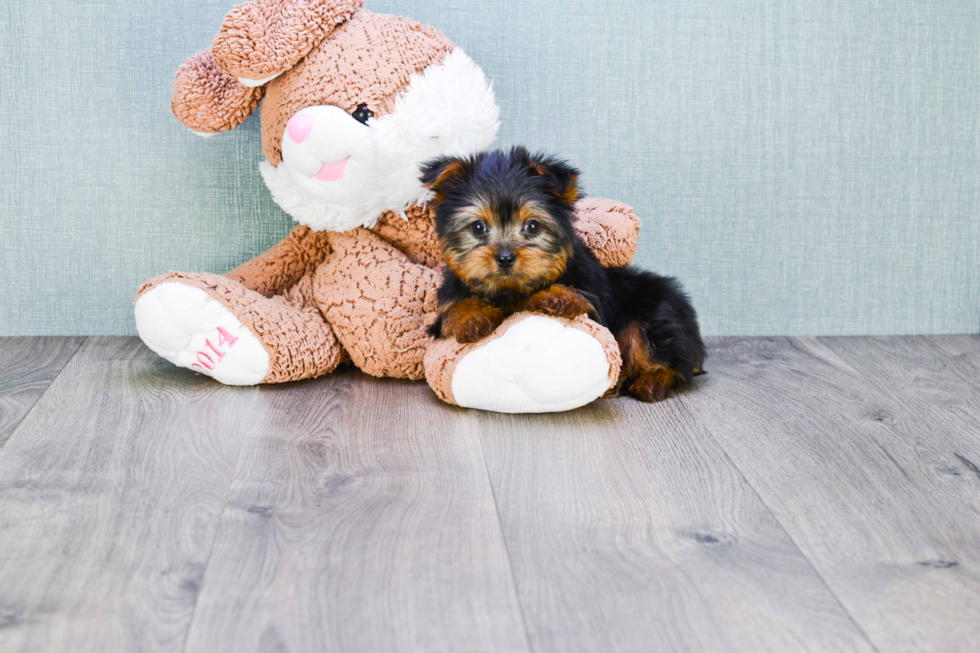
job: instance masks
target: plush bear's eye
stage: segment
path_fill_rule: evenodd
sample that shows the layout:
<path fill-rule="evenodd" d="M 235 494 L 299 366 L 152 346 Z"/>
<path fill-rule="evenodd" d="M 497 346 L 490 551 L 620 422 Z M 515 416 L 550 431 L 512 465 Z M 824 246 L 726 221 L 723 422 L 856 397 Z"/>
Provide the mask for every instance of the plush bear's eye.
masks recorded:
<path fill-rule="evenodd" d="M 353 112 L 352 117 L 359 122 L 366 125 L 369 119 L 374 116 L 373 112 L 365 105 L 363 104 L 358 106 L 356 110 Z"/>

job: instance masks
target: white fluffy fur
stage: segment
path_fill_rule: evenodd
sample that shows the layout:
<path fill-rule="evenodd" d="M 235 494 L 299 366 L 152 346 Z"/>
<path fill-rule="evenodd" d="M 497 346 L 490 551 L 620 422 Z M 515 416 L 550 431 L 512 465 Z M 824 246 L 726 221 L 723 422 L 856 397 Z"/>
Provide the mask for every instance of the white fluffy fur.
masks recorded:
<path fill-rule="evenodd" d="M 484 150 L 494 142 L 499 126 L 499 110 L 490 84 L 481 70 L 460 48 L 455 48 L 440 65 L 428 67 L 422 75 L 413 75 L 409 87 L 396 101 L 395 109 L 391 114 L 369 121 L 367 127 L 332 107 L 311 107 L 302 111 L 316 111 L 316 125 L 312 134 L 301 143 L 293 143 L 286 129 L 283 135 L 283 162 L 277 167 L 261 162 L 261 173 L 276 202 L 298 222 L 317 230 L 344 231 L 359 227 L 371 227 L 385 211 L 400 212 L 428 198 L 428 192 L 419 182 L 419 166 L 427 160 L 442 155 L 464 156 Z M 342 160 L 346 156 L 351 157 L 343 178 L 332 183 L 312 179 L 322 163 Z"/>

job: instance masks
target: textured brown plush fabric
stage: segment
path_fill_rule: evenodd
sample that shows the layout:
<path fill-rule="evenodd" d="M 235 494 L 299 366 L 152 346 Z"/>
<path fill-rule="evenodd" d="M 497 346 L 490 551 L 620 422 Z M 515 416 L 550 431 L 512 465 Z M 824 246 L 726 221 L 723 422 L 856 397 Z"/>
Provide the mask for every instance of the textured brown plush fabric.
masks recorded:
<path fill-rule="evenodd" d="M 380 238 L 404 253 L 413 262 L 436 268 L 442 264 L 441 252 L 435 232 L 434 217 L 429 209 L 416 205 L 406 211 L 407 219 L 398 214 L 389 212 L 383 215 L 373 229 Z"/>
<path fill-rule="evenodd" d="M 407 256 L 368 230 L 359 229 L 344 233 L 330 233 L 329 240 L 333 252 L 327 262 L 319 268 L 314 279 L 316 303 L 335 331 L 356 366 L 366 373 L 376 376 L 418 379 L 424 378 L 423 357 L 432 340 L 426 333 L 426 328 L 434 319 L 437 306 L 437 293 L 440 275 L 431 268 L 411 262 Z"/>
<path fill-rule="evenodd" d="M 174 114 L 182 123 L 193 130 L 204 133 L 214 133 L 233 129 L 245 121 L 258 105 L 264 94 L 264 87 L 248 88 L 221 70 L 212 57 L 210 50 L 205 50 L 192 56 L 179 69 L 174 79 L 171 107 Z"/>
<path fill-rule="evenodd" d="M 270 8 L 257 5 L 298 5 L 302 3 L 278 1 L 274 3 L 245 3 L 236 7 L 226 18 L 227 29 L 223 28 L 211 49 L 194 55 L 179 70 L 175 79 L 172 100 L 172 112 L 182 123 L 196 131 L 210 133 L 233 129 L 247 118 L 265 95 L 261 110 L 263 149 L 267 159 L 274 165 L 281 163 L 281 141 L 288 119 L 307 106 L 334 105 L 350 113 L 363 103 L 378 117 L 386 115 L 394 109 L 396 98 L 408 86 L 412 75 L 441 62 L 454 47 L 452 42 L 433 28 L 405 18 L 359 11 L 316 42 L 286 70 L 282 68 L 292 57 L 273 57 L 273 63 L 260 66 L 260 55 L 274 56 L 264 44 L 285 38 L 285 24 L 274 23 Z M 315 40 L 294 19 L 299 14 L 289 13 L 287 22 L 299 51 Z M 235 78 L 263 79 L 278 72 L 284 73 L 263 87 L 247 88 Z M 271 22 L 277 25 L 275 33 L 267 33 Z M 311 2 L 321 7 L 335 3 Z M 251 74 L 242 74 L 246 62 Z M 270 72 L 255 72 L 259 67 Z M 350 13 L 340 12 L 339 19 Z M 260 21 L 249 25 L 248 20 Z"/>
<path fill-rule="evenodd" d="M 467 354 L 499 337 L 515 324 L 529 317 L 530 313 L 519 313 L 509 317 L 488 337 L 478 343 L 462 344 L 453 339 L 441 339 L 433 343 L 428 349 L 424 358 L 425 378 L 432 389 L 446 403 L 457 405 L 451 386 L 456 366 Z M 612 334 L 606 329 L 584 316 L 580 316 L 574 319 L 555 318 L 567 326 L 580 330 L 596 338 L 605 351 L 610 362 L 609 379 L 612 386 L 618 379 L 622 363 L 618 346 Z"/>
<path fill-rule="evenodd" d="M 228 309 L 263 343 L 270 357 L 270 369 L 263 383 L 276 383 L 320 376 L 334 370 L 347 357 L 330 327 L 316 308 L 309 304 L 312 287 L 310 278 L 306 277 L 285 297 L 267 298 L 226 277 L 214 274 L 170 272 L 147 281 L 139 290 L 139 295 L 160 284 L 174 282 L 201 289 Z M 307 290 L 305 298 L 303 291 L 304 284 Z"/>
<path fill-rule="evenodd" d="M 336 29 L 289 72 L 269 83 L 261 111 L 263 146 L 266 157 L 274 166 L 281 162 L 281 141 L 287 121 L 300 110 L 313 105 L 334 105 L 350 113 L 363 103 L 378 117 L 392 113 L 398 95 L 407 88 L 413 73 L 419 73 L 431 65 L 440 63 L 454 47 L 451 41 L 433 29 L 409 19 L 361 11 Z"/>
<path fill-rule="evenodd" d="M 235 6 L 224 18 L 221 29 L 211 45 L 215 59 L 223 69 L 232 76 L 257 80 L 264 79 L 290 69 L 324 38 L 335 26 L 345 21 L 364 4 L 362 0 L 256 0 Z"/>
<path fill-rule="evenodd" d="M 641 223 L 631 207 L 616 201 L 604 199 L 586 198 L 576 203 L 576 230 L 604 267 L 620 267 L 630 264 L 636 251 Z"/>
<path fill-rule="evenodd" d="M 271 249 L 230 271 L 226 276 L 231 279 L 239 282 L 247 288 L 267 297 L 284 294 L 302 278 L 313 273 L 319 264 L 325 260 L 330 251 L 326 233 L 313 231 L 307 226 L 298 226 L 282 241 Z"/>

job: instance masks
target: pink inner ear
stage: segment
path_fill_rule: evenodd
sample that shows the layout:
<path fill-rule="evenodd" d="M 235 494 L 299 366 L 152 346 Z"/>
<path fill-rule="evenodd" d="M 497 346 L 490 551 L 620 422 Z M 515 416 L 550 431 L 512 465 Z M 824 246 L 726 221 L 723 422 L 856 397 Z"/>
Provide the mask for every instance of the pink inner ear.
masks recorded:
<path fill-rule="evenodd" d="M 295 114 L 287 123 L 287 131 L 291 139 L 298 144 L 303 142 L 310 134 L 314 125 L 314 120 L 312 116 L 301 114 Z"/>

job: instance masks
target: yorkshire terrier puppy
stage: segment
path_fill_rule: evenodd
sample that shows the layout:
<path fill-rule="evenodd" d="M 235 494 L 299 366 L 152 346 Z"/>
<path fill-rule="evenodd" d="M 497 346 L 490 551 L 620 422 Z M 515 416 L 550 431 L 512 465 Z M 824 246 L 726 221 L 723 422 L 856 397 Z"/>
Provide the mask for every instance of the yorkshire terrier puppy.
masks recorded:
<path fill-rule="evenodd" d="M 433 191 L 436 229 L 447 267 L 438 295 L 439 315 L 429 332 L 435 337 L 454 337 L 461 343 L 475 342 L 492 332 L 506 316 L 523 310 L 567 318 L 585 314 L 608 328 L 618 340 L 623 363 L 618 389 L 646 402 L 662 401 L 672 389 L 690 382 L 701 370 L 705 354 L 694 308 L 676 280 L 632 267 L 604 268 L 574 230 L 574 204 L 581 197 L 577 184 L 579 172 L 560 159 L 530 154 L 520 146 L 507 153 L 496 150 L 464 159 L 445 157 L 427 163 L 422 169 L 422 182 Z"/>

